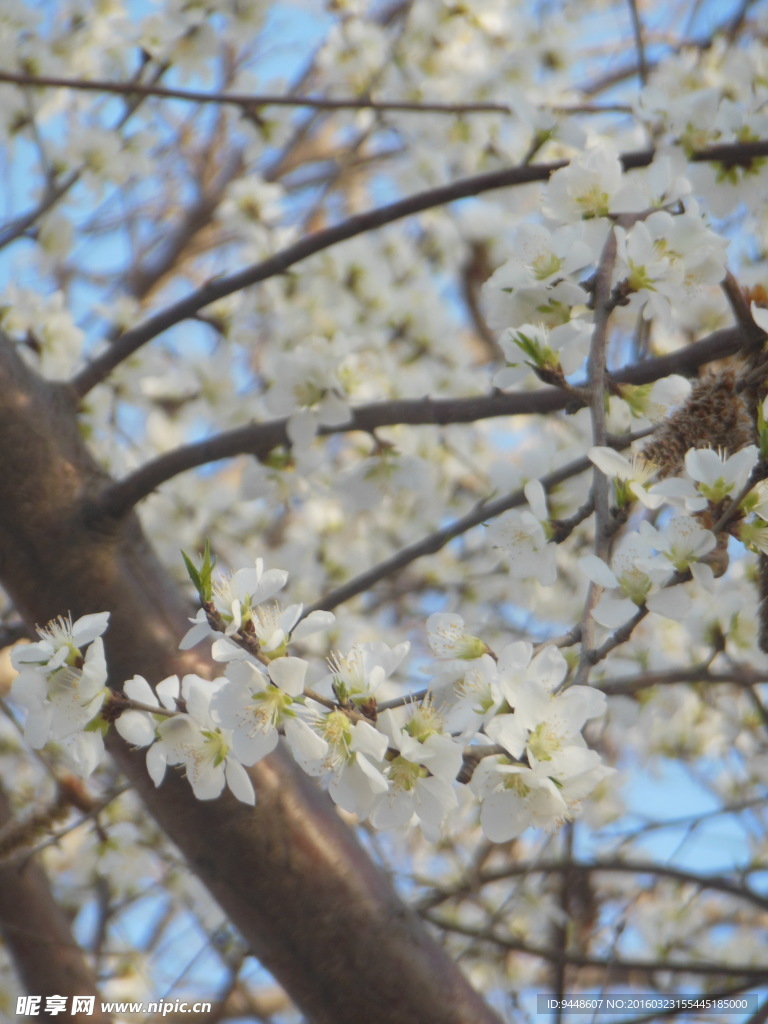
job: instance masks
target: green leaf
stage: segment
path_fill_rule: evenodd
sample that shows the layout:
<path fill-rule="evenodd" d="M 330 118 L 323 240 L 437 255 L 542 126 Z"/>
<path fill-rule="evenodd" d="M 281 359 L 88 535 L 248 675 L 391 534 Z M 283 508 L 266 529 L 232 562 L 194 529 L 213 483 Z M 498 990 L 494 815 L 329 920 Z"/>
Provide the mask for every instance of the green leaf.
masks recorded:
<path fill-rule="evenodd" d="M 188 574 L 196 589 L 202 603 L 209 603 L 212 598 L 212 574 L 216 558 L 211 556 L 210 542 L 206 537 L 204 552 L 201 559 L 199 570 L 185 551 L 181 552 Z"/>

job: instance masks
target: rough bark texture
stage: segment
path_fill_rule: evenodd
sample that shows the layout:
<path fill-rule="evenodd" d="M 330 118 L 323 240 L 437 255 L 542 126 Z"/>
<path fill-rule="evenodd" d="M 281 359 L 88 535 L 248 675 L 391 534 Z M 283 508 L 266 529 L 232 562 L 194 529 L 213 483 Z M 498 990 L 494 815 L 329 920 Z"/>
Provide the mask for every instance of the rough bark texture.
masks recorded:
<path fill-rule="evenodd" d="M 73 996 L 94 997 L 93 1013 L 68 1013 L 67 1019 L 76 1022 L 88 1021 L 92 1024 L 106 1024 L 112 1018 L 101 1013 L 95 976 L 83 956 L 72 934 L 67 916 L 56 904 L 45 872 L 37 863 L 0 864 L 0 932 L 13 958 L 18 975 L 30 994 L 40 997 L 39 1014 L 43 1019 L 62 1020 L 59 1014 L 46 1014 L 46 996 L 65 996 L 67 1009 L 71 1009 Z M 4 791 L 0 789 L 0 828 L 9 825 L 12 820 L 10 804 Z"/>
<path fill-rule="evenodd" d="M 195 800 L 186 781 L 170 776 L 157 791 L 147 776 L 143 758 L 115 740 L 111 751 L 159 824 L 180 849 L 265 966 L 270 969 L 309 1019 L 320 1024 L 393 1024 L 411 1020 L 426 1024 L 482 1024 L 498 1021 L 418 920 L 399 900 L 388 880 L 372 863 L 323 795 L 283 754 L 274 755 L 251 770 L 259 799 L 255 811 L 229 797 L 203 804 Z M 0 474 L 5 490 L 0 507 L 0 580 L 28 624 L 43 623 L 57 615 L 109 610 L 112 618 L 105 639 L 111 682 L 115 685 L 139 672 L 153 683 L 172 673 L 208 669 L 197 652 L 180 653 L 177 647 L 189 609 L 149 548 L 134 517 L 96 527 L 88 511 L 107 479 L 90 458 L 78 433 L 73 397 L 68 389 L 41 381 L 23 364 L 5 339 L 0 338 Z"/>

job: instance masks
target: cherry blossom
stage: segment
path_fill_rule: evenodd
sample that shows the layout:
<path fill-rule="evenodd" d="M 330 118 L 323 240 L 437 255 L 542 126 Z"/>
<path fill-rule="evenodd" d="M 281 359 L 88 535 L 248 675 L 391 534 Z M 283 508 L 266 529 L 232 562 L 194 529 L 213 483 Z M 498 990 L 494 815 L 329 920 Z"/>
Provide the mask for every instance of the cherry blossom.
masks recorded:
<path fill-rule="evenodd" d="M 109 617 L 108 612 L 84 616 L 72 623 L 71 619 L 59 618 L 38 631 L 41 640 L 13 649 L 12 662 L 19 673 L 12 684 L 12 695 L 27 711 L 24 729 L 25 737 L 32 747 L 39 749 L 51 740 L 67 740 L 79 734 L 98 714 L 106 696 L 107 668 L 101 634 L 105 631 Z M 95 767 L 94 755 L 102 749 L 99 735 L 94 731 L 89 742 L 93 745 L 90 753 L 83 753 L 89 766 L 87 774 Z M 80 649 L 87 644 L 84 656 Z"/>
<path fill-rule="evenodd" d="M 157 738 L 147 755 L 148 770 L 156 786 L 161 783 L 167 765 L 182 765 L 196 798 L 204 800 L 218 798 L 226 785 L 240 801 L 253 804 L 256 800 L 252 784 L 242 765 L 231 752 L 231 734 L 221 728 L 214 715 L 211 705 L 214 696 L 221 684 L 221 680 L 214 684 L 194 675 L 187 675 L 178 684 L 178 692 L 189 712 L 163 719 L 156 728 Z"/>
<path fill-rule="evenodd" d="M 660 587 L 670 576 L 669 568 L 653 559 L 653 551 L 646 538 L 636 534 L 628 537 L 614 555 L 611 568 L 599 557 L 592 555 L 582 557 L 578 564 L 587 577 L 604 590 L 591 613 L 598 623 L 609 628 L 620 626 L 636 612 L 637 608 L 644 605 L 650 610 L 671 618 L 683 618 L 688 612 L 690 599 L 682 586 Z"/>
<path fill-rule="evenodd" d="M 613 449 L 596 445 L 589 450 L 588 457 L 606 475 L 624 484 L 626 491 L 648 508 L 655 509 L 664 504 L 665 496 L 653 490 L 653 483 L 660 469 L 642 456 L 642 452 L 635 453 L 629 459 Z M 627 497 L 619 490 L 618 496 L 620 504 L 626 504 Z"/>
<path fill-rule="evenodd" d="M 269 662 L 268 676 L 250 662 L 234 662 L 228 668 L 227 682 L 216 692 L 212 702 L 221 724 L 232 731 L 232 751 L 243 764 L 251 765 L 276 748 L 278 740 L 278 730 L 292 713 L 291 706 L 294 699 L 302 694 L 307 667 L 307 663 L 296 657 L 283 657 Z"/>
<path fill-rule="evenodd" d="M 387 791 L 388 784 L 382 770 L 388 739 L 365 720 L 352 722 L 342 710 L 336 710 L 326 713 L 309 705 L 307 717 L 285 721 L 286 737 L 296 760 L 308 773 L 324 779 L 334 800 L 342 808 L 363 818 L 368 816 L 376 798 Z"/>
<path fill-rule="evenodd" d="M 218 856 L 252 864 L 240 829 L 173 850 L 161 828 L 177 837 L 169 776 L 183 779 L 186 823 L 220 811 L 193 803 L 236 797 L 245 823 L 258 786 L 289 756 L 327 793 L 480 991 L 499 1007 L 510 988 L 509 949 L 517 949 L 515 991 L 541 991 L 566 917 L 570 926 L 563 971 L 608 949 L 620 976 L 661 989 L 694 959 L 744 989 L 744 948 L 758 966 L 763 924 L 751 880 L 736 869 L 695 877 L 695 844 L 713 822 L 739 828 L 744 864 L 762 863 L 768 843 L 755 808 L 768 775 L 762 688 L 768 664 L 768 441 L 766 385 L 768 180 L 768 64 L 759 4 L 691 5 L 690 12 L 572 5 L 330 3 L 306 20 L 249 0 L 158 0 L 154 3 L 6 0 L 0 11 L 0 131 L 8 167 L 1 232 L 0 359 L 12 386 L 0 390 L 5 455 L 24 458 L 4 480 L 3 622 L 10 636 L 70 607 L 94 614 L 55 620 L 13 651 L 2 747 L 13 813 L 2 850 L 50 866 L 53 897 L 80 912 L 74 934 L 91 941 L 100 978 L 127 999 L 151 999 L 169 961 L 128 941 L 141 884 L 167 899 L 168 925 L 158 944 L 200 928 L 226 964 L 242 961 L 238 928 L 282 985 L 294 951 L 263 941 Z M 644 826 L 633 802 L 654 771 L 684 776 L 706 792 L 707 813 L 682 805 Z M 206 555 L 184 562 L 201 606 L 178 637 L 180 565 L 203 539 Z M 674 872 L 649 870 L 648 828 L 674 832 Z M 112 754 L 134 783 L 144 771 L 157 787 L 148 816 L 135 790 L 122 791 Z M 13 1005 L 15 934 L 9 926 L 2 1003 Z M 179 865 L 189 853 L 234 923 Z M 301 1002 L 317 982 L 304 973 L 289 995 L 308 1020 L 319 1011 Z M 285 933 L 306 940 L 306 922 L 289 899 Z M 643 900 L 637 901 L 632 854 L 643 855 Z M 331 962 L 322 1000 L 344 989 Z M 263 869 L 278 891 L 283 873 L 265 858 Z M 287 787 L 268 822 L 294 806 Z M 379 891 L 363 869 L 362 903 Z M 313 925 L 324 938 L 332 913 L 320 913 Z"/>
<path fill-rule="evenodd" d="M 750 445 L 730 456 L 707 449 L 689 450 L 685 459 L 685 467 L 688 474 L 696 483 L 698 492 L 708 501 L 715 503 L 721 502 L 726 496 L 734 496 L 740 492 L 746 483 L 757 456 L 757 447 Z"/>

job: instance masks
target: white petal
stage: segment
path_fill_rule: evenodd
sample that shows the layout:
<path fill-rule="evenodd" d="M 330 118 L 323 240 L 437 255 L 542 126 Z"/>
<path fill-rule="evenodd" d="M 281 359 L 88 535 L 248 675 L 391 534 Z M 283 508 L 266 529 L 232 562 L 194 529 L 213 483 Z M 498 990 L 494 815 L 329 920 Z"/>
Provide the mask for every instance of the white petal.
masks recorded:
<path fill-rule="evenodd" d="M 146 762 L 148 773 L 157 788 L 162 782 L 165 774 L 167 763 L 167 757 L 162 743 L 156 743 L 147 751 Z"/>
<path fill-rule="evenodd" d="M 429 777 L 419 781 L 416 787 L 415 800 L 419 817 L 424 823 L 431 824 L 439 828 L 448 812 L 458 806 L 458 799 L 454 788 L 441 778 Z"/>
<path fill-rule="evenodd" d="M 81 617 L 73 624 L 72 631 L 72 637 L 74 645 L 79 647 L 92 641 L 103 634 L 107 627 L 110 613 L 108 612 L 89 614 Z"/>
<path fill-rule="evenodd" d="M 91 644 L 86 653 L 82 670 L 82 675 L 80 685 L 80 690 L 83 695 L 91 696 L 105 686 L 107 678 L 107 669 L 102 638 L 98 636 Z"/>
<path fill-rule="evenodd" d="M 615 628 L 625 623 L 637 610 L 637 606 L 629 599 L 617 599 L 604 594 L 598 602 L 593 611 L 593 618 L 600 624 L 608 628 Z"/>
<path fill-rule="evenodd" d="M 690 608 L 690 597 L 682 586 L 677 586 L 661 590 L 650 595 L 646 602 L 648 609 L 668 618 L 679 621 L 685 618 Z"/>
<path fill-rule="evenodd" d="M 242 660 L 248 657 L 247 651 L 223 637 L 221 637 L 212 644 L 211 651 L 212 657 L 219 662 L 227 662 L 237 660 Z"/>
<path fill-rule="evenodd" d="M 588 555 L 578 559 L 578 565 L 587 578 L 597 585 L 608 588 L 613 588 L 618 586 L 618 581 L 614 573 L 602 559 L 595 555 Z"/>
<path fill-rule="evenodd" d="M 173 675 L 160 682 L 156 687 L 156 691 L 162 705 L 169 710 L 177 710 L 177 699 L 180 694 L 180 681 L 177 675 Z"/>
<path fill-rule="evenodd" d="M 750 307 L 753 320 L 764 332 L 768 333 L 768 309 L 763 308 L 753 301 Z"/>
<path fill-rule="evenodd" d="M 490 738 L 505 748 L 514 758 L 520 758 L 524 749 L 527 736 L 527 731 L 517 717 L 513 714 L 500 714 L 491 720 L 485 728 L 485 731 Z"/>
<path fill-rule="evenodd" d="M 315 762 L 321 761 L 326 755 L 328 751 L 328 743 L 300 719 L 290 718 L 285 721 L 285 735 L 292 753 L 299 765 L 307 771 Z"/>
<path fill-rule="evenodd" d="M 353 727 L 350 747 L 352 751 L 364 753 L 378 760 L 383 759 L 388 745 L 387 737 L 368 723 L 358 721 Z"/>
<path fill-rule="evenodd" d="M 212 697 L 218 688 L 215 684 L 196 675 L 190 674 L 183 677 L 182 682 L 182 694 L 187 706 L 187 711 L 197 724 L 210 728 L 213 724 L 211 720 L 210 708 Z"/>
<path fill-rule="evenodd" d="M 594 446 L 588 452 L 588 457 L 592 463 L 606 475 L 610 477 L 615 477 L 621 480 L 626 480 L 632 478 L 632 466 L 626 458 L 612 448 L 600 446 Z"/>
<path fill-rule="evenodd" d="M 82 731 L 70 738 L 63 744 L 66 755 L 74 771 L 83 778 L 88 778 L 102 760 L 105 752 L 103 737 L 100 731 L 86 733 Z"/>
<path fill-rule="evenodd" d="M 131 710 L 122 713 L 114 724 L 120 736 L 130 744 L 137 747 L 144 747 L 150 745 L 155 740 L 155 722 L 148 713 Z"/>
<path fill-rule="evenodd" d="M 286 430 L 289 439 L 292 445 L 299 450 L 307 449 L 313 441 L 317 431 L 317 418 L 312 411 L 305 409 L 293 413 L 288 420 Z"/>
<path fill-rule="evenodd" d="M 187 765 L 187 777 L 192 787 L 193 792 L 196 798 L 202 800 L 216 799 L 222 792 L 226 783 L 226 778 L 224 764 L 216 765 L 209 763 L 198 769 L 194 762 Z"/>
<path fill-rule="evenodd" d="M 256 802 L 256 795 L 251 780 L 243 766 L 232 757 L 227 757 L 225 770 L 227 785 L 235 797 L 242 802 L 253 806 Z"/>
<path fill-rule="evenodd" d="M 524 493 L 533 514 L 538 520 L 543 521 L 548 519 L 548 515 L 545 491 L 540 481 L 536 479 L 527 482 L 524 487 Z"/>
<path fill-rule="evenodd" d="M 292 632 L 292 640 L 298 640 L 314 633 L 330 627 L 335 622 L 335 616 L 331 611 L 316 610 L 308 614 L 305 618 L 300 621 Z"/>
<path fill-rule="evenodd" d="M 559 649 L 550 645 L 541 650 L 533 659 L 530 665 L 529 672 L 531 680 L 536 682 L 548 691 L 554 690 L 564 678 L 568 668 L 566 660 Z"/>
<path fill-rule="evenodd" d="M 629 483 L 629 489 L 645 508 L 652 510 L 659 509 L 665 500 L 664 496 L 659 492 L 652 489 L 650 490 L 635 482 Z"/>
<path fill-rule="evenodd" d="M 351 417 L 350 409 L 347 402 L 334 392 L 329 391 L 323 398 L 318 408 L 318 419 L 321 424 L 331 426 L 338 426 L 348 423 Z"/>
<path fill-rule="evenodd" d="M 293 697 L 298 696 L 303 692 L 305 678 L 308 667 L 308 663 L 302 659 L 294 657 L 283 657 L 271 661 L 268 667 L 269 677 L 281 690 Z"/>
<path fill-rule="evenodd" d="M 520 836 L 531 823 L 530 817 L 526 815 L 523 803 L 509 792 L 503 790 L 489 794 L 482 804 L 480 820 L 483 833 L 492 842 L 505 842 Z"/>
<path fill-rule="evenodd" d="M 183 637 L 179 644 L 179 648 L 183 650 L 189 649 L 194 646 L 208 636 L 213 635 L 214 632 L 208 623 L 204 610 L 200 609 L 195 620 L 191 620 L 194 624 Z"/>
<path fill-rule="evenodd" d="M 137 675 L 131 679 L 126 681 L 123 687 L 123 690 L 126 696 L 139 702 L 155 706 L 159 706 L 158 700 L 155 694 L 146 679 L 141 676 Z"/>
<path fill-rule="evenodd" d="M 414 811 L 414 798 L 411 793 L 403 790 L 390 790 L 387 794 L 383 794 L 378 800 L 370 817 L 371 821 L 375 828 L 385 830 L 385 829 L 403 827 L 411 821 Z"/>
<path fill-rule="evenodd" d="M 286 570 L 274 569 L 270 569 L 263 573 L 255 589 L 252 594 L 252 604 L 257 604 L 262 603 L 272 597 L 284 587 L 288 580 L 289 575 Z"/>
<path fill-rule="evenodd" d="M 33 749 L 40 749 L 45 746 L 50 736 L 53 716 L 53 709 L 49 704 L 37 712 L 29 711 L 24 725 L 24 737 Z"/>

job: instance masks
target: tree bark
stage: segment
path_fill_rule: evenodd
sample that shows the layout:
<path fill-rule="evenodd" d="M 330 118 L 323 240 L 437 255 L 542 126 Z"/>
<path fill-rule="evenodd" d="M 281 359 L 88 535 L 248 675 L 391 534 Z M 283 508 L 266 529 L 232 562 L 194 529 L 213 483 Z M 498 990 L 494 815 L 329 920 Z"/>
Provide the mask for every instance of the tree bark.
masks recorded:
<path fill-rule="evenodd" d="M 66 999 L 67 1019 L 77 1023 L 107 1024 L 112 1018 L 101 1010 L 95 976 L 74 939 L 67 916 L 56 903 L 47 876 L 38 863 L 21 862 L 12 864 L 0 864 L 0 931 L 13 960 L 17 974 L 29 993 L 40 998 L 39 1015 L 42 1019 L 61 1020 L 59 1015 L 46 1013 L 46 997 L 62 996 Z M 0 828 L 12 825 L 13 819 L 9 802 L 4 790 L 0 789 Z M 74 996 L 94 998 L 93 1012 L 71 1012 Z"/>
<path fill-rule="evenodd" d="M 498 1024 L 498 1018 L 477 995 L 419 919 L 398 898 L 388 878 L 369 859 L 323 793 L 280 751 L 251 769 L 258 800 L 255 810 L 227 797 L 204 803 L 195 799 L 187 782 L 172 772 L 157 790 L 147 775 L 142 752 L 133 752 L 115 735 L 109 749 L 161 827 L 177 845 L 263 964 L 271 971 L 310 1020 L 319 1024 L 393 1024 L 411 1020 L 426 1024 Z M 28 624 L 44 623 L 55 616 L 108 610 L 112 614 L 105 639 L 111 686 L 140 673 L 154 684 L 169 674 L 212 670 L 202 654 L 177 650 L 189 611 L 177 586 L 155 558 L 134 515 L 106 523 L 88 514 L 109 479 L 90 457 L 78 431 L 75 396 L 67 386 L 43 381 L 24 364 L 11 344 L 0 336 L 0 477 L 5 487 L 0 509 L 0 580 Z"/>

